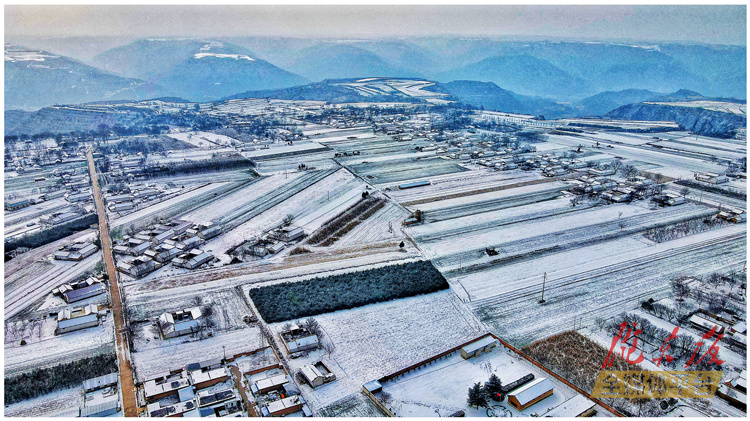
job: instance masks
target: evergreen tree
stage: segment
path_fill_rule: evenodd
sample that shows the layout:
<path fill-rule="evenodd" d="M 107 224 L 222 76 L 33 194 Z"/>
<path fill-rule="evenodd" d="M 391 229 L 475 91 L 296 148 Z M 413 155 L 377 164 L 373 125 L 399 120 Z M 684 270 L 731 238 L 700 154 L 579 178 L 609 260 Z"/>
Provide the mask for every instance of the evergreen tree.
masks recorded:
<path fill-rule="evenodd" d="M 471 407 L 479 408 L 488 406 L 488 402 L 486 397 L 482 388 L 481 382 L 476 382 L 473 387 L 469 389 L 467 401 L 468 405 Z"/>
<path fill-rule="evenodd" d="M 487 397 L 498 402 L 501 398 L 497 395 L 501 392 L 502 383 L 499 377 L 493 373 L 490 377 L 488 382 L 485 383 L 484 387 Z"/>

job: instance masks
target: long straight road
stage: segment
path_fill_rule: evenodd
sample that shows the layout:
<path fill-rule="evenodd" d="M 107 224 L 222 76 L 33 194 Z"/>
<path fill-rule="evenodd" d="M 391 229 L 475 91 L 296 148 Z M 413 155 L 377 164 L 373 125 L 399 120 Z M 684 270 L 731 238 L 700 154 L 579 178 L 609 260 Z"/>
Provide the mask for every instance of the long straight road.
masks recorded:
<path fill-rule="evenodd" d="M 112 303 L 112 309 L 115 327 L 115 333 L 116 351 L 118 359 L 120 379 L 120 386 L 122 391 L 124 415 L 128 417 L 137 417 L 136 391 L 129 356 L 127 339 L 125 335 L 125 324 L 122 303 L 116 269 L 112 254 L 112 250 L 106 214 L 93 158 L 93 149 L 90 149 L 87 154 L 90 174 L 93 190 L 93 196 L 98 214 L 99 226 L 104 263 L 109 280 Z"/>

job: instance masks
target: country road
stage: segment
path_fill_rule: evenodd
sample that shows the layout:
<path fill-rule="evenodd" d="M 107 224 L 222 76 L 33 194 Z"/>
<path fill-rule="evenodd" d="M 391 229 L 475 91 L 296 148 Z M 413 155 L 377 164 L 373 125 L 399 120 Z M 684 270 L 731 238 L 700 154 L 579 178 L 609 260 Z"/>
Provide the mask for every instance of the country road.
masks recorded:
<path fill-rule="evenodd" d="M 93 157 L 93 149 L 89 149 L 87 155 L 90 174 L 93 190 L 93 195 L 98 215 L 102 249 L 106 272 L 109 278 L 112 309 L 115 327 L 115 342 L 119 365 L 120 383 L 122 393 L 124 416 L 129 417 L 137 417 L 136 391 L 129 359 L 128 344 L 125 335 L 125 324 L 122 303 L 116 269 L 112 254 L 112 249 L 105 208 L 103 202 Z"/>

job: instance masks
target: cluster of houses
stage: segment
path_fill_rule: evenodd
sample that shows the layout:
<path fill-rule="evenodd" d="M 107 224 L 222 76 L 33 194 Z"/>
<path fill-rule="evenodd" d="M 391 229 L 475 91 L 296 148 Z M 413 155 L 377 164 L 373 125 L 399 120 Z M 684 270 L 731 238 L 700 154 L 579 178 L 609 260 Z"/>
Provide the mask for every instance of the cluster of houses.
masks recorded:
<path fill-rule="evenodd" d="M 271 347 L 266 346 L 256 350 L 228 357 L 213 359 L 191 364 L 181 368 L 152 376 L 141 383 L 137 395 L 139 406 L 145 407 L 142 416 L 157 417 L 197 417 L 284 416 L 299 412 L 306 416 L 312 416 L 310 409 L 290 375 L 286 371 Z M 232 372 L 238 375 L 241 379 L 233 379 Z"/>
<path fill-rule="evenodd" d="M 584 194 L 595 195 L 610 202 L 618 203 L 629 202 L 636 199 L 642 199 L 654 195 L 654 190 L 655 184 L 651 179 L 639 176 L 623 181 L 616 181 L 607 177 L 615 174 L 613 170 L 604 171 L 600 168 L 587 168 L 578 171 L 576 177 L 567 180 L 572 185 L 571 192 L 578 195 Z M 655 200 L 663 196 L 665 200 L 663 204 L 672 206 L 684 203 L 684 197 L 671 194 L 664 195 L 657 195 Z"/>
<path fill-rule="evenodd" d="M 243 407 L 241 398 L 232 384 L 230 374 L 222 359 L 215 359 L 196 363 L 191 363 L 182 369 L 158 375 L 143 382 L 139 391 L 140 400 L 145 402 L 146 409 L 144 415 L 150 417 L 206 417 L 243 416 Z"/>
<path fill-rule="evenodd" d="M 242 249 L 237 248 L 236 253 L 245 252 L 250 255 L 258 257 L 262 257 L 276 254 L 285 249 L 288 244 L 295 242 L 303 238 L 305 234 L 303 229 L 300 227 L 289 225 L 287 226 L 281 226 L 273 229 L 261 237 L 253 240 L 242 246 Z"/>
<path fill-rule="evenodd" d="M 171 262 L 177 267 L 189 269 L 195 269 L 213 260 L 214 256 L 197 248 L 209 239 L 215 237 L 221 233 L 221 228 L 217 226 L 197 224 L 188 221 L 174 220 L 166 223 L 156 224 L 145 229 L 132 236 L 124 236 L 113 248 L 114 253 L 118 256 L 117 267 L 119 271 L 135 278 L 139 278 Z"/>
<path fill-rule="evenodd" d="M 79 144 L 78 149 L 70 148 L 64 148 L 61 146 L 48 143 L 51 139 L 39 141 L 30 139 L 23 141 L 18 141 L 14 142 L 9 154 L 6 152 L 5 164 L 5 168 L 14 170 L 19 174 L 24 174 L 43 170 L 43 166 L 83 162 L 86 160 L 84 151 L 87 146 Z M 63 135 L 63 140 L 67 137 Z"/>
<path fill-rule="evenodd" d="M 106 174 L 114 181 L 133 181 L 145 179 L 146 157 L 141 153 L 136 154 L 126 155 L 123 156 L 110 158 L 109 163 L 109 172 Z"/>
<path fill-rule="evenodd" d="M 130 192 L 122 194 L 105 194 L 104 199 L 109 210 L 113 212 L 121 213 L 127 211 L 135 209 L 145 202 L 157 199 L 163 196 L 163 191 L 156 187 L 156 185 L 132 184 L 129 187 Z"/>
<path fill-rule="evenodd" d="M 80 261 L 94 254 L 98 251 L 98 247 L 92 243 L 88 242 L 79 242 L 60 247 L 54 254 L 54 258 L 57 260 L 74 261 Z"/>
<path fill-rule="evenodd" d="M 4 207 L 6 211 L 15 211 L 26 207 L 62 197 L 72 204 L 75 203 L 84 203 L 92 200 L 92 196 L 90 185 L 89 175 L 85 172 L 85 168 L 82 168 L 83 173 L 77 174 L 75 169 L 62 170 L 58 169 L 53 170 L 52 175 L 60 178 L 60 185 L 43 187 L 42 190 L 51 190 L 43 194 L 32 197 L 22 197 L 5 200 Z M 49 221 L 54 218 L 61 215 L 69 216 L 71 212 L 64 212 L 53 215 L 44 217 Z M 45 177 L 42 176 L 34 178 L 36 182 L 45 181 Z M 60 223 L 57 218 L 54 223 Z"/>

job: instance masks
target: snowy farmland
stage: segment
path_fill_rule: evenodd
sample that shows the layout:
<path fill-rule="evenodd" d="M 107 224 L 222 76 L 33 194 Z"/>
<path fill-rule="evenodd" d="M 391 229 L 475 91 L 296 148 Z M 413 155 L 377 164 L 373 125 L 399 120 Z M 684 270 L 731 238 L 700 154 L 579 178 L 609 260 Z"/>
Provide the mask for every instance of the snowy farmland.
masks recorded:
<path fill-rule="evenodd" d="M 200 131 L 192 132 L 171 133 L 167 135 L 172 138 L 189 144 L 199 148 L 203 148 L 227 146 L 231 146 L 239 142 L 235 139 L 224 135 Z"/>
<path fill-rule="evenodd" d="M 361 391 L 362 384 L 374 379 L 409 366 L 447 349 L 485 333 L 485 329 L 472 314 L 462 309 L 463 304 L 450 290 L 433 293 L 316 316 L 324 332 L 324 342 L 331 344 L 332 352 L 311 354 L 309 358 L 290 360 L 289 364 L 297 370 L 308 360 L 324 356 L 330 361 L 337 380 L 318 389 L 303 388 L 303 392 L 314 411 L 327 406 L 353 393 Z M 269 326 L 277 333 L 285 323 L 279 323 Z"/>

